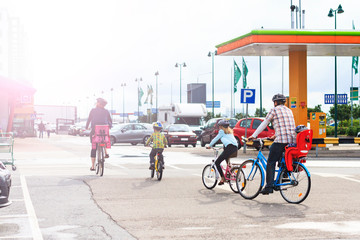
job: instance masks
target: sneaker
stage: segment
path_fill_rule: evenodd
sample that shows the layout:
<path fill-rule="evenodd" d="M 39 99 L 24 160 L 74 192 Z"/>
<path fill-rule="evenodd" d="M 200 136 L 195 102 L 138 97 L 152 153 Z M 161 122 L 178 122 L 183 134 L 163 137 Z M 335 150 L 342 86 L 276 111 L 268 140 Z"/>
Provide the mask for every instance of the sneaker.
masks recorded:
<path fill-rule="evenodd" d="M 268 194 L 273 193 L 273 188 L 266 187 L 264 188 L 259 192 L 263 195 L 270 195 Z"/>

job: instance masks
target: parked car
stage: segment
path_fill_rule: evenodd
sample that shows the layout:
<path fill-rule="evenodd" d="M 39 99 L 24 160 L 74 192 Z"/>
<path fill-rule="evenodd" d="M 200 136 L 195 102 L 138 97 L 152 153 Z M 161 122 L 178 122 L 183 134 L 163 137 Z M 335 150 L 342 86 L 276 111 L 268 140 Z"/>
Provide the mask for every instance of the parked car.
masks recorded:
<path fill-rule="evenodd" d="M 206 124 L 202 128 L 202 132 L 200 136 L 200 138 L 201 146 L 203 147 L 207 144 L 211 142 L 211 141 L 218 133 L 219 129 L 218 122 L 225 118 L 215 118 L 208 120 Z M 234 128 L 236 124 L 239 121 L 235 118 L 230 118 L 226 119 L 230 122 L 230 127 L 233 128 Z M 220 144 L 221 143 L 220 141 L 216 144 Z"/>
<path fill-rule="evenodd" d="M 247 132 L 246 136 L 248 137 L 252 135 L 261 123 L 263 122 L 264 118 L 249 118 L 246 120 L 245 118 L 239 120 L 233 129 L 235 138 L 238 142 L 238 144 L 239 150 L 243 144 L 241 141 L 241 137 L 246 135 L 245 134 L 245 127 L 247 128 Z M 270 122 L 269 124 L 258 136 L 258 138 L 262 138 L 274 136 L 275 132 Z"/>
<path fill-rule="evenodd" d="M 71 125 L 68 130 L 68 135 L 71 135 L 76 136 L 77 134 L 76 125 Z"/>
<path fill-rule="evenodd" d="M 357 137 L 360 137 L 360 132 L 358 132 L 357 135 Z"/>
<path fill-rule="evenodd" d="M 197 135 L 192 131 L 188 125 L 184 124 L 173 124 L 169 125 L 164 129 L 164 133 L 168 141 L 168 146 L 170 147 L 173 145 L 185 145 L 186 148 L 189 145 L 193 145 L 191 146 L 196 147 L 197 139 Z"/>
<path fill-rule="evenodd" d="M 131 143 L 132 145 L 136 145 L 139 143 L 145 143 L 149 137 L 150 137 L 153 132 L 152 125 L 150 124 L 132 123 L 129 123 L 125 124 L 117 124 L 113 126 L 110 130 L 111 145 L 114 145 L 116 143 Z"/>
<path fill-rule="evenodd" d="M 11 185 L 11 174 L 1 161 L 0 162 L 0 208 L 3 207 L 5 207 L 11 204 L 11 203 L 8 198 L 9 198 L 10 189 Z"/>

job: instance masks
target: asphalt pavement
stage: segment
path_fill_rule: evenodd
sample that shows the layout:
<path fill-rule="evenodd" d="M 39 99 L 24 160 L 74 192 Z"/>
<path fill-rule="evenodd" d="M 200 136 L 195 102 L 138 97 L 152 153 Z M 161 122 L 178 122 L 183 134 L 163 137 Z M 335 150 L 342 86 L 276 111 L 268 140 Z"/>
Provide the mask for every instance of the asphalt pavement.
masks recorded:
<path fill-rule="evenodd" d="M 55 135 L 48 139 L 27 138 L 15 140 L 15 157 L 18 170 L 13 173 L 13 184 L 10 197 L 12 204 L 8 207 L 0 209 L 0 239 L 220 239 L 325 239 L 360 239 L 360 194 L 359 190 L 360 178 L 360 145 L 328 146 L 328 150 L 319 150 L 319 156 L 315 158 L 315 150 L 311 150 L 306 164 L 311 172 L 312 187 L 309 197 L 300 205 L 287 204 L 278 192 L 268 196 L 259 196 L 253 200 L 246 200 L 231 191 L 228 185 L 217 186 L 212 190 L 205 189 L 201 181 L 202 168 L 213 158 L 213 151 L 198 146 L 194 147 L 175 146 L 164 150 L 166 166 L 163 179 L 159 181 L 150 178 L 148 167 L 148 156 L 150 149 L 139 145 L 119 144 L 112 147 L 109 158 L 105 164 L 105 174 L 101 178 L 90 172 L 89 145 L 88 138 Z M 257 154 L 256 150 L 248 148 L 245 154 L 242 148 L 234 162 L 240 162 Z M 263 150 L 266 157 L 269 150 Z"/>

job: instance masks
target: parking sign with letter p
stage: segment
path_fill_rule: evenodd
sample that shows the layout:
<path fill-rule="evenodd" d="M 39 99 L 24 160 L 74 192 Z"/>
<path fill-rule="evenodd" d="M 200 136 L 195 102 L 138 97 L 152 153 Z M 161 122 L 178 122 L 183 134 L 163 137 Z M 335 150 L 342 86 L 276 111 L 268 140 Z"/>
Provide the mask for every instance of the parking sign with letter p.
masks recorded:
<path fill-rule="evenodd" d="M 255 89 L 241 89 L 241 103 L 254 104 L 255 102 Z"/>

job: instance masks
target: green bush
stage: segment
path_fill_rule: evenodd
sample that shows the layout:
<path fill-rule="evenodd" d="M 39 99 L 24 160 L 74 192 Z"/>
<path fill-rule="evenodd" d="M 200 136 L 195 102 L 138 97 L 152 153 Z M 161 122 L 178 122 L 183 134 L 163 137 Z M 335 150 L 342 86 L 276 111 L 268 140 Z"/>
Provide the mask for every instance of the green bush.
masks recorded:
<path fill-rule="evenodd" d="M 326 129 L 326 135 L 329 136 L 334 136 L 334 131 L 335 133 L 334 128 L 333 126 L 327 126 Z"/>
<path fill-rule="evenodd" d="M 338 127 L 337 131 L 338 133 L 338 135 L 345 135 L 346 133 L 347 128 L 345 127 Z"/>
<path fill-rule="evenodd" d="M 356 136 L 357 134 L 357 127 L 348 127 L 346 131 L 346 135 L 349 136 Z"/>

